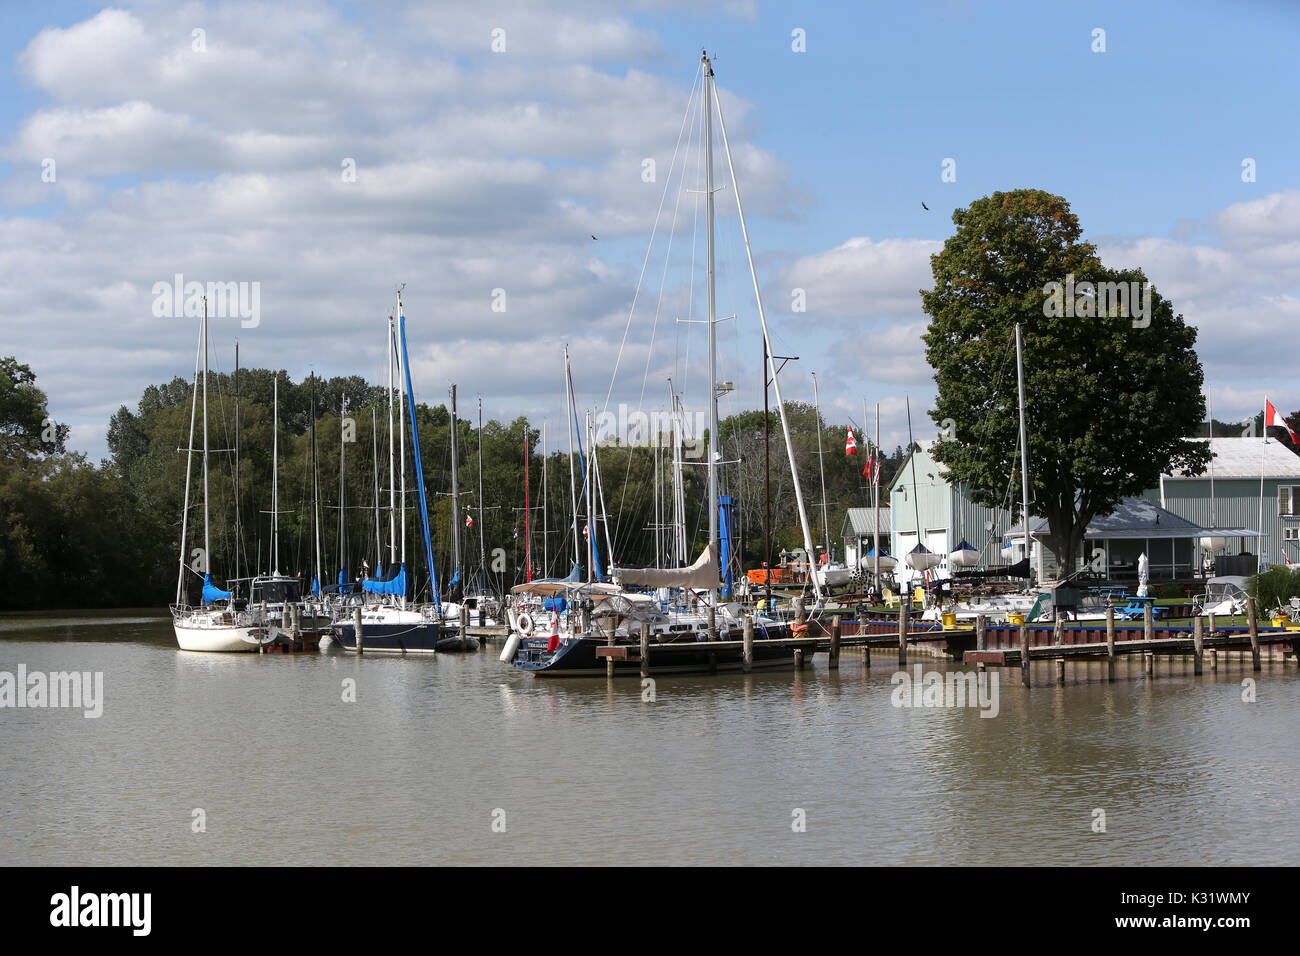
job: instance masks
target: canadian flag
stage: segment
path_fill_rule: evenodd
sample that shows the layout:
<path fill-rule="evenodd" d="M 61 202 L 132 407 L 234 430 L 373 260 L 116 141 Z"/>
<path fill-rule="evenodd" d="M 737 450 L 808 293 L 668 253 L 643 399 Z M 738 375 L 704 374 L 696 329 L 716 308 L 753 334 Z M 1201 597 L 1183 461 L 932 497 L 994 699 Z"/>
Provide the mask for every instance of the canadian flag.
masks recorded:
<path fill-rule="evenodd" d="M 852 427 L 848 427 L 845 452 L 847 456 L 855 456 L 859 453 L 856 439 Z"/>
<path fill-rule="evenodd" d="M 873 470 L 874 454 L 868 456 L 863 468 L 862 475 L 865 478 L 871 479 Z"/>
<path fill-rule="evenodd" d="M 864 478 L 868 478 L 873 484 L 878 484 L 880 476 L 880 462 L 872 454 L 868 458 L 862 473 Z"/>
<path fill-rule="evenodd" d="M 1298 441 L 1294 432 L 1286 421 L 1277 411 L 1270 401 L 1266 399 L 1265 418 L 1264 424 L 1266 429 L 1269 427 L 1280 427 L 1286 429 L 1293 445 L 1300 445 L 1300 441 Z"/>
<path fill-rule="evenodd" d="M 473 524 L 473 520 L 472 515 L 466 514 L 465 524 L 467 528 L 472 528 Z"/>
<path fill-rule="evenodd" d="M 589 534 L 588 525 L 584 524 L 582 531 L 584 538 L 589 538 Z"/>

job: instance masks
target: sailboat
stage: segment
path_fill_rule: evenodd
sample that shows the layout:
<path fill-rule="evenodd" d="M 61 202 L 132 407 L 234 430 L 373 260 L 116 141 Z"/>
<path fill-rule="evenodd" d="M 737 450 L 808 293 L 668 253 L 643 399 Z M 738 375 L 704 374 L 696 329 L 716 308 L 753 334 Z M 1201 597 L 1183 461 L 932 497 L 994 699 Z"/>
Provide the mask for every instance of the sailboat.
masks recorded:
<path fill-rule="evenodd" d="M 719 600 L 725 588 L 721 573 L 726 539 L 720 532 L 727 503 L 719 492 L 719 437 L 714 249 L 713 116 L 716 110 L 768 359 L 794 482 L 794 490 L 807 554 L 814 552 L 757 276 L 720 102 L 714 87 L 714 70 L 707 54 L 701 56 L 708 284 L 709 420 L 707 460 L 709 537 L 706 547 L 688 568 L 619 568 L 610 557 L 613 582 L 599 580 L 598 526 L 595 520 L 598 499 L 595 445 L 589 423 L 586 430 L 589 453 L 582 462 L 589 531 L 585 548 L 588 570 L 586 582 L 570 579 L 530 582 L 512 589 L 514 593 L 549 598 L 558 618 L 562 603 L 565 616 L 552 634 L 543 636 L 517 626 L 501 657 L 534 676 L 568 676 L 605 674 L 607 663 L 597 655 L 601 648 L 638 643 L 641 626 L 647 626 L 656 645 L 654 671 L 679 673 L 742 669 L 744 662 L 740 645 L 746 610 L 739 602 Z M 752 667 L 759 668 L 792 667 L 790 647 L 772 640 L 794 636 L 790 623 L 755 614 Z M 614 675 L 640 675 L 640 662 L 628 655 L 613 659 Z M 582 553 L 577 534 L 577 496 L 573 486 L 575 553 Z M 566 372 L 570 409 L 573 403 L 566 348 Z M 814 576 L 811 582 L 816 598 L 821 599 L 821 586 Z M 666 592 L 682 595 L 675 603 L 664 600 Z M 731 646 L 719 649 L 718 641 L 729 641 Z M 574 411 L 571 431 L 578 430 Z"/>
<path fill-rule="evenodd" d="M 459 643 L 459 636 L 444 631 L 436 568 L 433 558 L 414 399 L 407 354 L 404 312 L 399 291 L 397 295 L 397 327 L 391 314 L 388 321 L 390 457 L 390 479 L 393 472 L 393 394 L 398 396 L 397 432 L 400 436 L 400 507 L 390 486 L 390 563 L 386 575 L 362 581 L 362 590 L 346 594 L 336 607 L 333 629 L 344 649 L 358 650 L 355 622 L 356 610 L 361 609 L 362 647 L 365 652 L 432 653 Z M 406 430 L 401 421 L 403 403 L 409 411 L 412 452 L 415 465 L 425 561 L 429 576 L 432 601 L 422 604 L 410 601 L 406 554 L 405 498 Z M 404 387 L 393 390 L 393 353 L 397 352 L 398 374 Z M 396 526 L 400 526 L 401 549 L 399 562 Z"/>
<path fill-rule="evenodd" d="M 809 565 L 821 586 L 828 589 L 848 585 L 853 579 L 853 570 L 842 562 L 833 560 L 830 540 L 822 442 L 822 421 L 820 413 L 819 392 L 816 374 L 813 372 L 815 425 L 817 431 L 819 471 L 821 487 L 821 501 L 822 519 L 825 547 L 822 558 L 818 561 Z"/>
<path fill-rule="evenodd" d="M 256 650 L 264 632 L 246 609 L 237 607 L 232 592 L 220 589 L 212 581 L 210 571 L 209 453 L 207 386 L 208 382 L 208 333 L 207 301 L 205 296 L 196 365 L 187 454 L 185 493 L 183 505 L 179 571 L 175 604 L 171 605 L 174 633 L 181 650 L 215 652 L 245 652 Z M 202 359 L 202 402 L 203 546 L 192 566 L 187 564 L 189 502 L 196 412 L 199 396 L 199 355 Z M 186 573 L 202 573 L 201 603 L 197 608 L 184 604 Z"/>

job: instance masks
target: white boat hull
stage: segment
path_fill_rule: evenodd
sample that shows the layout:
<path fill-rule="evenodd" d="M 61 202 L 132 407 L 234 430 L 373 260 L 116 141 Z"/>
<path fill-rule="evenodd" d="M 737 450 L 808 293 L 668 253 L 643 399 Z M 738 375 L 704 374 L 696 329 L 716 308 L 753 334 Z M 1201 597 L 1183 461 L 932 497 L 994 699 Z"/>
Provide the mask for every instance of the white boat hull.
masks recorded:
<path fill-rule="evenodd" d="M 258 650 L 258 643 L 252 635 L 253 628 L 244 626 L 193 627 L 174 623 L 174 631 L 180 649 L 190 651 L 213 652 L 252 652 Z"/>

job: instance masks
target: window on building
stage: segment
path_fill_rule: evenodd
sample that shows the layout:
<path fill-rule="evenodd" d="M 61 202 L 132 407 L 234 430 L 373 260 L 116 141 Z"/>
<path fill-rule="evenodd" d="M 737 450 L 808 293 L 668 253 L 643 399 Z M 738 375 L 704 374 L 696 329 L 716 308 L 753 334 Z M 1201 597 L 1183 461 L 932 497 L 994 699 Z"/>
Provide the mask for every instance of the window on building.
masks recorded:
<path fill-rule="evenodd" d="M 1287 541 L 1300 541 L 1300 525 L 1292 525 L 1283 528 L 1283 539 Z"/>
<path fill-rule="evenodd" d="M 1292 486 L 1278 485 L 1278 515 L 1300 516 L 1300 486 Z"/>

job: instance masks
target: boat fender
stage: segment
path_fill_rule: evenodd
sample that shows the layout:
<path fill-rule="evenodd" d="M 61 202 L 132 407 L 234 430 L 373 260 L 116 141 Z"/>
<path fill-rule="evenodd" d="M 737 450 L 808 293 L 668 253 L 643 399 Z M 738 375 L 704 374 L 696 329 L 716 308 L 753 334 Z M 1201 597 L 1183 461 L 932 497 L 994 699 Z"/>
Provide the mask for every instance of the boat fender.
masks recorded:
<path fill-rule="evenodd" d="M 522 612 L 517 616 L 516 625 L 520 634 L 530 634 L 533 627 L 533 623 L 530 616 L 527 612 Z"/>
<path fill-rule="evenodd" d="M 520 635 L 516 633 L 510 635 L 499 657 L 500 662 L 508 663 L 513 659 L 520 643 Z"/>

